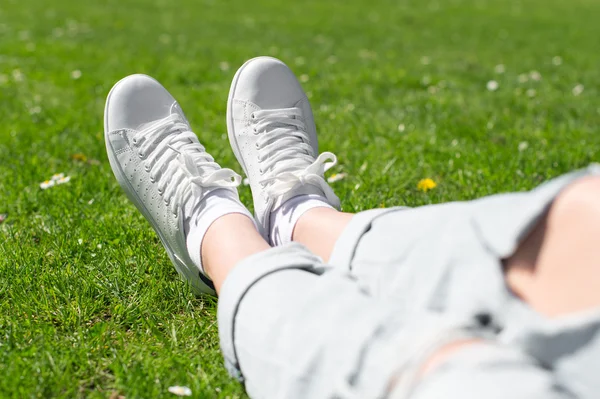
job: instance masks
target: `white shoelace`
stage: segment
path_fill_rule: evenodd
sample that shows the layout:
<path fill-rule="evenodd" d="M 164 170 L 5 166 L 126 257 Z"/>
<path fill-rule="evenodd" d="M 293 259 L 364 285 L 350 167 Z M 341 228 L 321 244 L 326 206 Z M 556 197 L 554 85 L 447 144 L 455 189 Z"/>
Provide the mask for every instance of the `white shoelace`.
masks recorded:
<path fill-rule="evenodd" d="M 151 183 L 157 182 L 159 194 L 163 197 L 166 206 L 177 216 L 177 209 L 193 197 L 197 200 L 201 199 L 206 189 L 236 187 L 240 184 L 241 177 L 230 169 L 222 169 L 199 142 L 195 134 L 191 132 L 188 124 L 177 114 L 172 114 L 166 118 L 150 123 L 134 135 L 132 139 L 134 145 L 138 146 L 138 154 L 144 161 L 145 169 L 149 174 Z"/>
<path fill-rule="evenodd" d="M 255 134 L 260 135 L 256 143 L 259 156 L 260 173 L 265 177 L 259 182 L 272 201 L 299 185 L 310 184 L 320 188 L 329 202 L 337 206 L 339 200 L 324 178 L 324 173 L 337 163 L 337 157 L 332 152 L 325 152 L 317 156 L 309 143 L 309 137 L 305 130 L 305 123 L 301 120 L 302 112 L 298 107 L 281 109 L 261 110 L 253 112 L 251 117 L 255 122 L 253 128 Z"/>

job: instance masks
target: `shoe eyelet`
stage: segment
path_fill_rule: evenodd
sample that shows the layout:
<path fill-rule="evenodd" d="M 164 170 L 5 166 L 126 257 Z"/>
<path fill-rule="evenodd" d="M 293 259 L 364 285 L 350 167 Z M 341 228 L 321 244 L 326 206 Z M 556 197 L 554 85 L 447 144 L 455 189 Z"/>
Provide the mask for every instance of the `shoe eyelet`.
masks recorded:
<path fill-rule="evenodd" d="M 144 168 L 147 173 L 151 172 L 150 171 L 150 168 L 146 165 L 145 164 Z"/>
<path fill-rule="evenodd" d="M 259 169 L 260 176 L 261 175 L 265 174 L 263 173 L 265 172 L 261 169 Z"/>
<path fill-rule="evenodd" d="M 252 112 L 250 116 L 251 118 L 251 119 L 255 120 L 256 118 L 254 111 L 253 114 Z"/>
<path fill-rule="evenodd" d="M 258 143 L 255 143 L 255 148 L 257 149 L 261 148 L 260 147 Z"/>
<path fill-rule="evenodd" d="M 253 133 L 256 135 L 258 135 L 258 130 L 255 128 L 253 128 Z"/>
<path fill-rule="evenodd" d="M 144 154 L 142 152 L 138 152 L 138 155 L 140 159 L 144 159 Z"/>
<path fill-rule="evenodd" d="M 163 194 L 163 191 L 159 189 L 157 191 L 160 196 L 164 195 Z"/>
<path fill-rule="evenodd" d="M 138 141 L 136 138 L 132 138 L 132 143 L 135 145 L 137 145 Z"/>

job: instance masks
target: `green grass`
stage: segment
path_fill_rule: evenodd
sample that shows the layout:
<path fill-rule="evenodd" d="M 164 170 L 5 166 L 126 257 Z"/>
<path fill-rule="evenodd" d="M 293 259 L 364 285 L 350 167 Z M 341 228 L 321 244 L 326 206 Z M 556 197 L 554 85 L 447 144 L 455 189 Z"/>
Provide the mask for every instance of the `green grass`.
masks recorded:
<path fill-rule="evenodd" d="M 240 171 L 226 140 L 225 107 L 229 84 L 237 66 L 256 54 L 282 57 L 304 81 L 315 111 L 322 149 L 336 152 L 341 162 L 334 171 L 348 176 L 334 185 L 345 210 L 354 212 L 378 206 L 417 205 L 472 198 L 497 192 L 529 189 L 546 179 L 600 159 L 600 70 L 600 2 L 593 0 L 455 0 L 303 1 L 131 0 L 81 1 L 3 0 L 0 9 L 0 213 L 9 215 L 0 226 L 0 397 L 173 397 L 166 389 L 171 385 L 188 385 L 198 398 L 244 398 L 243 388 L 226 376 L 218 346 L 215 300 L 194 297 L 177 276 L 151 227 L 125 198 L 111 172 L 104 150 L 102 116 L 105 96 L 115 81 L 137 71 L 155 76 L 179 99 L 200 138 L 222 164 Z M 41 191 L 39 183 L 60 171 L 72 177 L 69 183 Z M 416 190 L 418 180 L 431 176 L 439 186 L 426 194 Z M 539 71 L 542 80 L 519 82 L 519 75 Z M 500 83 L 496 92 L 485 89 L 491 79 Z M 251 202 L 248 187 L 241 187 L 242 200 Z M 577 97 L 571 90 L 580 83 L 585 90 Z M 506 65 L 504 74 L 494 72 L 498 64 Z M 72 79 L 73 71 L 81 71 L 80 79 Z M 87 161 L 72 158 L 81 152 Z"/>

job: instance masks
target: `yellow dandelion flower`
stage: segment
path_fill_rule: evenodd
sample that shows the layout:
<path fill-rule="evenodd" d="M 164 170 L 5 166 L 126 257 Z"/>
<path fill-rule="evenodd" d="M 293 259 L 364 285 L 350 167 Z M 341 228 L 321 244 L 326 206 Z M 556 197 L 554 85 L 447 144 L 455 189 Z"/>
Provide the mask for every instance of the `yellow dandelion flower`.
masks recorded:
<path fill-rule="evenodd" d="M 75 161 L 85 162 L 88 160 L 86 156 L 82 153 L 77 153 L 75 154 L 74 154 L 70 157 Z"/>
<path fill-rule="evenodd" d="M 438 185 L 430 178 L 426 178 L 421 180 L 420 180 L 417 185 L 417 189 L 421 191 L 426 192 L 436 187 Z"/>

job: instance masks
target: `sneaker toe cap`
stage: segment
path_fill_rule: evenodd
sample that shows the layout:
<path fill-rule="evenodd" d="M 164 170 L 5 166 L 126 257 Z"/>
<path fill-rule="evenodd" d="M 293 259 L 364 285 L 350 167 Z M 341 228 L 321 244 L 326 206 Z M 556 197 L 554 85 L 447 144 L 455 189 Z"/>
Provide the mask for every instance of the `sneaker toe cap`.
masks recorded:
<path fill-rule="evenodd" d="M 169 116 L 171 108 L 175 100 L 161 84 L 149 76 L 139 74 L 127 77 L 118 82 L 113 88 L 110 93 L 107 100 L 105 110 L 105 131 L 108 132 L 120 129 L 138 129 L 140 125 L 162 118 Z"/>
<path fill-rule="evenodd" d="M 247 62 L 240 71 L 235 88 L 234 97 L 236 100 L 249 101 L 256 105 L 262 109 L 270 109 L 292 107 L 305 98 L 304 92 L 300 84 L 291 70 L 282 61 L 269 57 L 258 57 Z"/>

